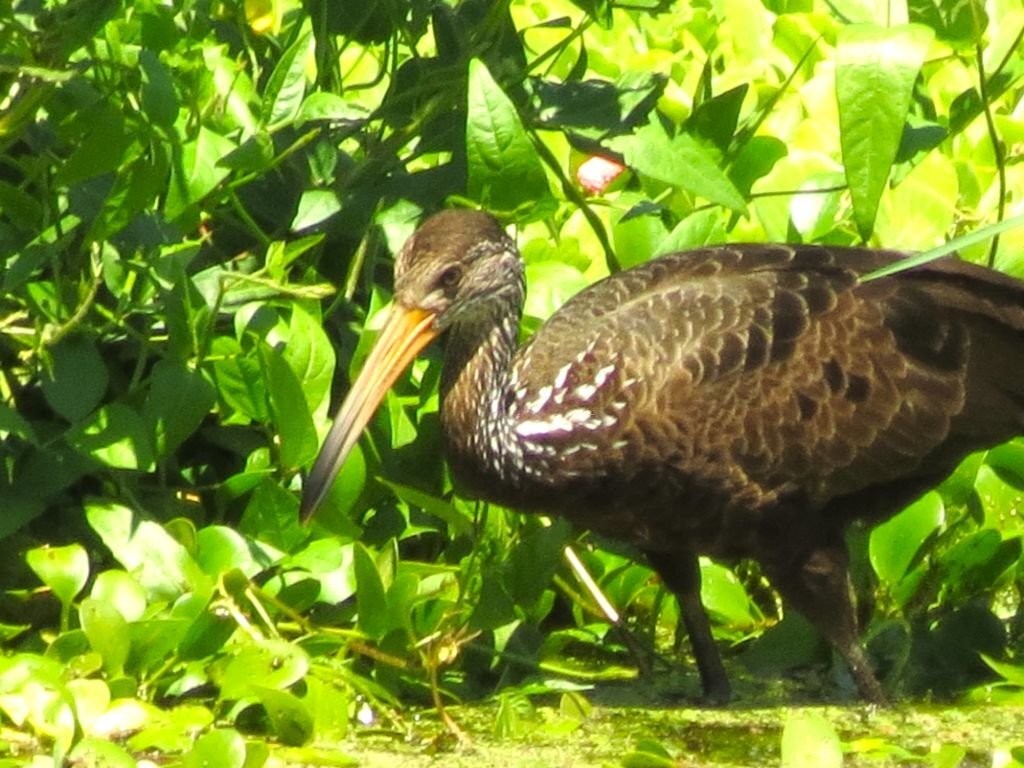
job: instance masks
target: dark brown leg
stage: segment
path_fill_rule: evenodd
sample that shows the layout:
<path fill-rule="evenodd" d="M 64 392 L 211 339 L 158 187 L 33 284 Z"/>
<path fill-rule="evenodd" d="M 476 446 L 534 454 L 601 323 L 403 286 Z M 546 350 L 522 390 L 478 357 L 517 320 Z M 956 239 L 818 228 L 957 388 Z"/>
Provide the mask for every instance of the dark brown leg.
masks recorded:
<path fill-rule="evenodd" d="M 812 623 L 840 654 L 848 664 L 852 677 L 863 699 L 877 703 L 885 703 L 886 697 L 859 642 L 856 616 L 848 570 L 848 556 L 845 546 L 840 543 L 814 548 L 802 557 L 764 563 L 768 575 L 788 606 L 799 611 Z"/>
<path fill-rule="evenodd" d="M 709 620 L 700 597 L 701 582 L 698 557 L 691 553 L 670 554 L 662 552 L 647 552 L 647 557 L 650 563 L 660 575 L 678 600 L 681 616 L 690 640 L 701 680 L 705 700 L 712 704 L 723 704 L 729 701 L 731 694 L 731 687 L 716 644 L 713 638 Z"/>

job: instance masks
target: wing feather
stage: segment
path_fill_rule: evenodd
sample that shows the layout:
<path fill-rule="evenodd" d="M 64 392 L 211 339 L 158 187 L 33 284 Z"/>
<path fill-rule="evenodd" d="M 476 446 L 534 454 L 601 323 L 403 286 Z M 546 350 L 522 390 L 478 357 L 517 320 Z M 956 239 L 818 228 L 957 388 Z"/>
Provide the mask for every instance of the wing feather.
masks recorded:
<path fill-rule="evenodd" d="M 548 474 L 556 477 L 599 476 L 624 482 L 650 468 L 676 467 L 680 476 L 720 490 L 723 497 L 754 505 L 774 503 L 781 495 L 798 491 L 809 508 L 820 508 L 834 498 L 912 475 L 950 441 L 958 443 L 949 453 L 966 452 L 954 428 L 970 401 L 971 339 L 980 334 L 971 323 L 1002 328 L 1020 344 L 1024 320 L 1024 301 L 1018 284 L 957 262 L 945 262 L 864 284 L 857 277 L 903 256 L 896 252 L 811 246 L 746 246 L 709 248 L 665 257 L 602 281 L 572 299 L 544 325 L 516 358 L 513 375 L 519 395 L 511 407 L 515 421 L 532 425 L 521 431 L 525 456 L 549 463 Z M 1017 424 L 1006 420 L 973 439 L 980 444 L 1007 438 L 1022 428 L 1018 407 Z M 1024 365 L 1016 355 L 1010 369 L 1024 388 Z"/>

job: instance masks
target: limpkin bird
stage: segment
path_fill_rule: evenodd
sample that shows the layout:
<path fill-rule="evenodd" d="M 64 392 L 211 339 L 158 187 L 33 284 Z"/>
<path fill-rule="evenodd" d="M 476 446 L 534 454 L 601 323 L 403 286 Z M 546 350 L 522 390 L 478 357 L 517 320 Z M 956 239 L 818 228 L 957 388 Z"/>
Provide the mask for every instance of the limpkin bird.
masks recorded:
<path fill-rule="evenodd" d="M 640 549 L 679 600 L 705 694 L 710 700 L 725 701 L 731 690 L 700 599 L 698 556 L 757 559 L 785 602 L 805 615 L 844 658 L 862 697 L 882 701 L 882 690 L 858 641 L 843 531 L 855 519 L 875 523 L 893 514 L 949 474 L 966 454 L 1024 433 L 1024 282 L 950 258 L 867 282 L 859 277 L 907 255 L 892 251 L 812 245 L 725 245 L 667 255 L 602 280 L 572 298 L 521 348 L 517 340 L 525 292 L 523 264 L 514 242 L 490 214 L 463 210 L 437 213 L 423 223 L 396 257 L 393 308 L 378 340 L 339 411 L 305 487 L 301 511 L 314 512 L 388 387 L 427 343 L 447 332 L 441 387 L 441 422 L 449 470 L 463 493 L 524 511 L 552 514 Z"/>

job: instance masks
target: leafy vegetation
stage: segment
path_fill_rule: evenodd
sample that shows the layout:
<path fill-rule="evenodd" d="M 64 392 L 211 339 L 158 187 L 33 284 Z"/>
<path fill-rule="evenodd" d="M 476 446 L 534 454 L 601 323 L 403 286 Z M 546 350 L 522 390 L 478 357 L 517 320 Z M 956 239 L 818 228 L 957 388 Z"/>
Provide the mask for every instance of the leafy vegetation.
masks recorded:
<path fill-rule="evenodd" d="M 445 750 L 450 732 L 514 742 L 585 732 L 600 720 L 581 691 L 598 686 L 597 706 L 637 687 L 634 645 L 668 651 L 677 608 L 648 569 L 608 542 L 453 495 L 438 452 L 437 356 L 426 356 L 390 396 L 310 531 L 297 522 L 297 492 L 327 423 L 334 381 L 342 389 L 368 351 L 375 314 L 389 300 L 390 258 L 423 213 L 451 203 L 485 206 L 516 226 L 529 280 L 526 333 L 587 282 L 673 249 L 729 240 L 860 243 L 921 250 L 1024 211 L 1023 11 L 1015 2 L 732 0 L 691 2 L 290 0 L 214 1 L 18 0 L 0 7 L 0 529 L 4 544 L 0 694 L 3 765 L 81 763 L 122 766 L 145 754 L 186 765 L 261 765 L 267 758 L 344 763 L 331 744 L 357 751 L 366 726 Z M 853 534 L 869 647 L 892 693 L 990 706 L 1024 703 L 1023 440 L 968 459 L 950 480 L 874 531 Z M 750 702 L 849 696 L 850 688 L 807 626 L 782 610 L 754 566 L 704 563 L 705 598 Z M 770 721 L 770 752 L 792 765 L 878 758 L 954 766 L 969 753 L 960 736 L 911 741 L 839 724 L 839 714 Z M 667 765 L 700 748 L 657 729 L 598 758 L 628 765 Z M 1024 277 L 1024 233 L 1018 228 L 962 250 L 963 256 Z M 613 627 L 562 559 L 570 543 L 624 620 Z M 1009 729 L 982 752 L 1001 765 L 1024 765 L 1024 736 Z M 474 729 L 456 703 L 482 700 L 494 725 Z M 682 663 L 671 678 L 672 692 L 696 693 L 696 676 Z M 801 674 L 780 694 L 781 672 Z M 593 157 L 611 159 L 593 179 Z"/>

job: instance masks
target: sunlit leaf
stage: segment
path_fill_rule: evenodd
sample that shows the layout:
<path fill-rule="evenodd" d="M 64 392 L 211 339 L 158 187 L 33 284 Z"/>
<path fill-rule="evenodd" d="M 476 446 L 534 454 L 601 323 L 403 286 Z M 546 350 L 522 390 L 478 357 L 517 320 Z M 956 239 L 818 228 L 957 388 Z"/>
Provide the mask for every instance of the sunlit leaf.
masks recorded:
<path fill-rule="evenodd" d="M 282 351 L 282 355 L 300 381 L 306 400 L 309 404 L 311 413 L 325 414 L 329 403 L 331 385 L 335 368 L 335 356 L 331 343 L 323 329 L 322 324 L 300 305 L 295 304 L 292 308 L 289 324 L 289 341 Z"/>
<path fill-rule="evenodd" d="M 218 336 L 212 344 L 211 375 L 218 396 L 229 410 L 225 417 L 226 423 L 246 423 L 250 420 L 269 421 L 269 409 L 266 383 L 260 369 L 260 364 L 254 353 L 246 352 L 235 339 L 227 336 Z"/>
<path fill-rule="evenodd" d="M 316 455 L 318 448 L 317 435 L 302 386 L 296 374 L 278 350 L 262 344 L 259 348 L 264 375 L 266 379 L 273 418 L 280 442 L 279 448 L 281 465 L 287 469 L 296 469 L 310 463 Z"/>
<path fill-rule="evenodd" d="M 124 667 L 130 648 L 128 626 L 123 616 L 112 604 L 92 598 L 85 598 L 79 608 L 79 620 L 92 648 L 103 657 L 105 672 L 115 678 L 123 674 Z"/>
<path fill-rule="evenodd" d="M 843 159 L 853 204 L 855 218 L 862 237 L 867 238 L 871 233 L 878 204 L 899 146 L 911 101 L 912 89 L 933 37 L 931 29 L 917 25 L 883 27 L 870 24 L 855 24 L 842 27 L 837 42 L 836 88 Z"/>
<path fill-rule="evenodd" d="M 95 599 L 114 606 L 128 622 L 137 621 L 143 617 L 147 603 L 145 592 L 141 585 L 130 575 L 123 570 L 110 569 L 102 572 L 97 575 L 89 595 Z"/>
<path fill-rule="evenodd" d="M 122 403 L 111 403 L 94 412 L 91 417 L 80 423 L 69 435 L 69 442 L 81 454 L 98 460 L 111 467 L 123 469 L 151 470 L 154 462 L 153 435 L 148 425 L 136 409 Z"/>
<path fill-rule="evenodd" d="M 185 549 L 166 533 L 160 525 L 152 521 L 136 519 L 131 510 L 119 504 L 97 501 L 86 506 L 86 516 L 90 525 L 115 557 L 139 582 L 153 596 L 172 598 L 191 588 L 207 583 L 199 568 Z"/>
<path fill-rule="evenodd" d="M 69 761 L 73 764 L 93 766 L 97 768 L 136 768 L 137 762 L 125 749 L 109 740 L 97 738 L 85 738 L 78 742 L 71 751 L 68 756 Z"/>
<path fill-rule="evenodd" d="M 512 103 L 480 60 L 474 59 L 469 64 L 468 111 L 466 130 L 466 142 L 468 162 L 468 192 L 470 196 L 492 210 L 509 212 L 519 209 L 536 214 L 546 207 L 551 198 L 544 169 Z"/>
<path fill-rule="evenodd" d="M 282 691 L 294 684 L 306 674 L 310 661 L 305 652 L 297 646 L 281 640 L 268 640 L 246 643 L 228 662 L 218 680 L 222 699 L 232 700 L 254 695 L 258 686 Z"/>
<path fill-rule="evenodd" d="M 944 521 L 945 511 L 941 496 L 933 492 L 924 495 L 897 515 L 874 528 L 870 535 L 870 560 L 875 571 L 884 582 L 894 586 L 904 576 L 921 546 L 934 534 Z"/>
<path fill-rule="evenodd" d="M 77 543 L 61 547 L 41 547 L 30 550 L 25 554 L 28 564 L 40 579 L 50 588 L 61 603 L 70 603 L 84 587 L 89 577 L 89 558 L 84 548 Z"/>
<path fill-rule="evenodd" d="M 315 731 L 319 739 L 343 739 L 348 732 L 348 715 L 349 701 L 346 689 L 329 685 L 316 677 L 310 676 L 305 680 L 306 690 L 305 703 L 308 710 L 312 715 Z"/>
<path fill-rule="evenodd" d="M 217 728 L 200 735 L 190 750 L 184 754 L 182 761 L 183 768 L 208 768 L 213 765 L 222 768 L 244 768 L 246 761 L 246 744 L 242 736 L 234 729 Z"/>
<path fill-rule="evenodd" d="M 746 202 L 710 151 L 696 139 L 684 132 L 670 137 L 659 121 L 653 120 L 630 136 L 617 137 L 610 142 L 611 146 L 624 155 L 628 166 L 641 173 L 664 183 L 684 189 L 709 201 L 739 212 L 746 212 Z"/>
<path fill-rule="evenodd" d="M 296 214 L 291 223 L 292 231 L 298 231 L 310 228 L 322 223 L 340 211 L 343 204 L 334 190 L 326 189 L 313 189 L 305 192 L 299 202 Z"/>
<path fill-rule="evenodd" d="M 838 768 L 843 765 L 843 754 L 839 738 L 835 730 L 826 717 L 818 713 L 808 712 L 789 715 L 783 730 L 781 747 L 782 757 L 782 765 L 786 768 L 802 768 L 813 765 L 822 768 Z"/>
<path fill-rule="evenodd" d="M 358 624 L 361 630 L 371 637 L 378 638 L 382 636 L 391 628 L 388 622 L 388 607 L 386 591 L 377 563 L 368 549 L 358 542 L 354 548 L 354 570 L 356 581 Z"/>
<path fill-rule="evenodd" d="M 198 202 L 215 189 L 228 173 L 228 169 L 220 166 L 217 161 L 237 148 L 233 141 L 211 129 L 204 126 L 199 128 L 196 136 L 183 143 L 172 166 L 172 173 L 164 209 L 165 215 L 171 219 L 176 218 L 190 206 Z"/>

